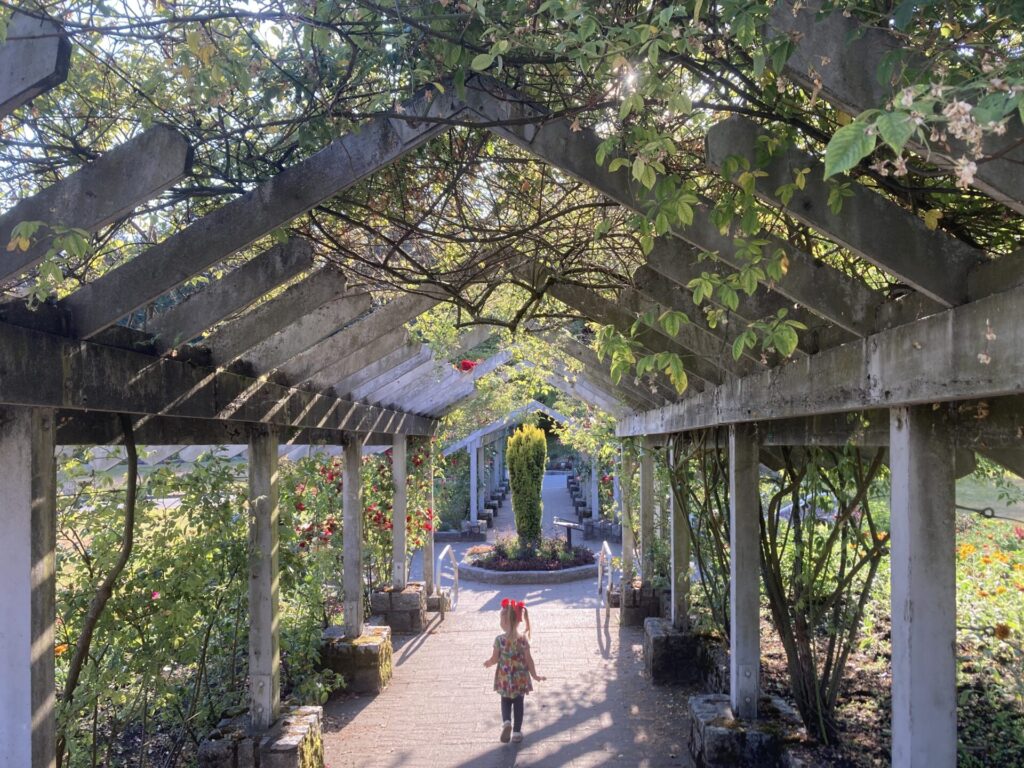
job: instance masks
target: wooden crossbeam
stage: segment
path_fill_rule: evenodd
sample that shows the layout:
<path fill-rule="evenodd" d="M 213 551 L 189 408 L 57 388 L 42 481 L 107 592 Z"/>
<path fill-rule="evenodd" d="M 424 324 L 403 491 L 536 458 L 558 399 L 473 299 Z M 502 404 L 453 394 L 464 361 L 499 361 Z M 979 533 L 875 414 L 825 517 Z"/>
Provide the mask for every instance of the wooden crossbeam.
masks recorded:
<path fill-rule="evenodd" d="M 204 344 L 211 349 L 213 360 L 220 365 L 229 364 L 264 340 L 297 322 L 308 313 L 320 307 L 327 302 L 343 296 L 346 288 L 346 280 L 343 273 L 331 268 L 323 268 L 312 275 L 289 287 L 273 298 L 222 324 L 204 339 Z"/>
<path fill-rule="evenodd" d="M 210 266 L 226 258 L 327 199 L 347 189 L 448 128 L 443 122 L 420 122 L 374 118 L 357 131 L 337 139 L 328 146 L 217 209 L 133 259 L 79 289 L 63 301 L 72 313 L 78 337 L 88 338 Z M 462 108 L 461 103 L 432 89 L 422 92 L 400 106 L 405 115 L 445 119 L 454 117 Z"/>
<path fill-rule="evenodd" d="M 488 78 L 476 77 L 467 84 L 466 103 L 488 123 L 506 123 L 489 130 L 579 179 L 627 208 L 645 213 L 655 201 L 652 193 L 633 181 L 627 172 L 611 173 L 595 161 L 601 139 L 593 130 L 574 131 L 569 119 L 547 120 L 543 111 Z M 759 239 L 769 240 L 766 251 L 782 250 L 790 262 L 785 278 L 770 287 L 821 316 L 860 336 L 868 335 L 873 330 L 871 319 L 880 296 L 858 281 L 777 238 L 762 234 Z M 684 229 L 673 229 L 672 234 L 705 251 L 716 253 L 721 261 L 736 269 L 744 267 L 748 260 L 738 253 L 738 233 L 735 229 L 723 234 L 714 222 L 709 202 L 703 201 L 694 207 L 694 222 Z"/>
<path fill-rule="evenodd" d="M 218 280 L 213 281 L 169 309 L 147 321 L 146 331 L 152 334 L 163 349 L 170 349 L 188 341 L 227 317 L 247 307 L 269 291 L 312 267 L 312 245 L 300 238 L 295 238 L 260 254 Z"/>
<path fill-rule="evenodd" d="M 324 374 L 338 382 L 331 387 L 340 396 L 350 396 L 353 390 L 378 377 L 387 376 L 392 369 L 414 359 L 416 365 L 426 358 L 420 357 L 424 352 L 421 344 L 410 339 L 406 330 L 403 326 L 387 334 L 371 344 L 361 347 L 325 370 Z M 340 375 L 334 370 L 349 371 Z M 350 367 L 352 360 L 359 361 Z"/>
<path fill-rule="evenodd" d="M 281 370 L 293 383 L 311 382 L 316 388 L 327 388 L 336 383 L 318 374 L 325 368 L 351 351 L 371 343 L 417 317 L 438 303 L 440 298 L 417 294 L 403 294 L 372 312 L 347 328 L 326 338 L 320 343 L 293 357 Z"/>
<path fill-rule="evenodd" d="M 425 370 L 412 371 L 398 378 L 388 387 L 372 396 L 372 402 L 385 403 L 410 403 L 414 412 L 432 412 L 435 402 L 442 402 L 467 396 L 474 391 L 476 381 L 509 362 L 512 355 L 507 351 L 501 351 L 479 363 L 470 371 L 456 371 L 445 361 L 431 360 Z"/>
<path fill-rule="evenodd" d="M 834 10 L 819 17 L 822 6 L 821 0 L 800 1 L 786 0 L 776 4 L 767 24 L 766 35 L 770 37 L 784 36 L 795 42 L 794 51 L 784 67 L 784 73 L 809 90 L 854 115 L 870 108 L 883 108 L 894 94 L 891 82 L 878 82 L 879 67 L 884 61 L 900 54 L 903 43 L 885 29 L 865 25 Z M 1024 213 L 1024 174 L 1020 170 L 1024 163 L 1024 129 L 1018 121 L 1011 120 L 1006 135 L 989 137 L 983 144 L 984 161 L 979 163 L 973 186 L 1020 213 Z M 958 159 L 970 154 L 964 142 L 950 138 L 945 146 L 933 141 L 926 147 L 912 140 L 908 145 L 929 161 L 951 169 Z M 911 68 L 926 68 L 931 64 L 919 56 L 909 62 Z"/>
<path fill-rule="evenodd" d="M 424 378 L 424 387 L 428 384 L 425 377 L 429 377 L 437 363 L 428 345 L 418 345 L 417 351 L 386 370 L 347 391 L 352 399 L 370 402 L 386 402 L 390 395 L 411 380 Z"/>
<path fill-rule="evenodd" d="M 54 226 L 80 229 L 91 233 L 125 216 L 141 203 L 155 197 L 182 178 L 189 170 L 192 158 L 191 148 L 185 138 L 171 127 L 156 125 L 125 143 L 111 150 L 67 177 L 29 198 L 22 200 L 0 217 L 0 284 L 37 266 L 52 246 Z M 15 225 L 26 221 L 40 221 L 46 224 L 26 250 L 5 250 Z"/>
<path fill-rule="evenodd" d="M 27 328 L 0 323 L 0 403 L 29 406 L 259 423 L 288 427 L 389 433 L 432 434 L 433 421 L 373 406 L 364 405 L 200 365 L 93 342 L 70 339 Z"/>
<path fill-rule="evenodd" d="M 1017 288 L 901 326 L 797 360 L 775 369 L 734 381 L 669 406 L 622 419 L 617 430 L 620 436 L 672 433 L 732 423 L 807 416 L 864 409 L 1002 396 L 1024 392 L 1024 293 L 1024 288 Z"/>
<path fill-rule="evenodd" d="M 349 293 L 327 301 L 317 308 L 308 311 L 288 326 L 268 336 L 242 354 L 242 359 L 251 366 L 254 371 L 261 374 L 280 369 L 306 354 L 326 339 L 336 334 L 372 308 L 372 299 L 369 293 Z M 288 377 L 290 382 L 298 384 L 299 380 Z"/>
<path fill-rule="evenodd" d="M 0 118 L 9 114 L 38 95 L 64 82 L 68 76 L 72 46 L 67 36 L 55 22 L 15 11 L 8 23 L 5 43 L 0 46 Z"/>
<path fill-rule="evenodd" d="M 826 202 L 829 198 L 829 185 L 824 181 L 823 164 L 807 153 L 791 147 L 779 150 L 764 163 L 758 163 L 758 138 L 765 134 L 759 126 L 746 118 L 734 117 L 712 126 L 706 137 L 706 163 L 719 172 L 728 157 L 737 156 L 747 160 L 749 168 L 757 168 L 755 192 L 759 198 L 771 204 L 783 207 L 793 216 L 939 303 L 947 307 L 964 303 L 968 298 L 968 274 L 986 257 L 982 251 L 939 230 L 929 230 L 922 219 L 856 182 L 848 186 L 849 196 L 844 198 L 841 210 L 835 212 Z M 795 188 L 791 199 L 784 206 L 777 193 L 780 187 L 793 183 L 796 173 L 807 168 L 803 188 Z"/>

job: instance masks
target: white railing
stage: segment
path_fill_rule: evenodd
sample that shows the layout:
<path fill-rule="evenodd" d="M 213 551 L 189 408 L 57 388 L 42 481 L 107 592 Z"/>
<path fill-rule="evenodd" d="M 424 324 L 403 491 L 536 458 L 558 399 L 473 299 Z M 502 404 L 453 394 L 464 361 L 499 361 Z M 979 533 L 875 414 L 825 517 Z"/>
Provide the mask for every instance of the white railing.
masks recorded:
<path fill-rule="evenodd" d="M 437 558 L 437 565 L 435 573 L 435 588 L 440 596 L 443 592 L 443 588 L 442 584 L 444 573 L 443 561 L 446 556 L 448 557 L 451 565 L 453 583 L 451 591 L 451 596 L 450 609 L 455 610 L 458 601 L 459 591 L 459 573 L 458 562 L 450 545 L 446 545 Z"/>
<path fill-rule="evenodd" d="M 610 590 L 612 585 L 612 553 L 608 543 L 605 539 L 602 543 L 601 550 L 598 557 L 598 594 L 602 594 L 605 588 L 604 583 L 606 573 L 607 589 Z"/>

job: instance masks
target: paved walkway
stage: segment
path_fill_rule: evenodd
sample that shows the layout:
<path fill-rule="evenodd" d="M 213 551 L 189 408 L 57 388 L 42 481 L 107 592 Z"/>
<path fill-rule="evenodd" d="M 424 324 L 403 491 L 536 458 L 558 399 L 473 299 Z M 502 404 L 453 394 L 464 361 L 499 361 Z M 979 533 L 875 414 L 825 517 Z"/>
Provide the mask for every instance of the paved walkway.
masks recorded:
<path fill-rule="evenodd" d="M 683 692 L 667 688 L 654 688 L 643 673 L 642 631 L 618 626 L 617 611 L 605 612 L 592 579 L 565 585 L 496 588 L 464 582 L 458 608 L 441 620 L 436 615 L 423 635 L 395 637 L 394 677 L 390 686 L 379 696 L 343 697 L 325 706 L 325 747 L 327 768 L 474 768 L 628 766 L 663 768 L 692 765 L 684 746 L 688 729 Z M 493 671 L 482 668 L 499 628 L 497 608 L 503 596 L 527 600 L 533 621 L 533 651 L 539 674 L 548 677 L 527 697 L 523 744 L 499 744 L 499 697 L 492 691 Z M 570 502 L 563 474 L 545 477 L 544 496 L 546 523 L 554 516 L 567 516 Z M 511 511 L 507 502 L 499 515 L 499 530 L 511 526 Z"/>

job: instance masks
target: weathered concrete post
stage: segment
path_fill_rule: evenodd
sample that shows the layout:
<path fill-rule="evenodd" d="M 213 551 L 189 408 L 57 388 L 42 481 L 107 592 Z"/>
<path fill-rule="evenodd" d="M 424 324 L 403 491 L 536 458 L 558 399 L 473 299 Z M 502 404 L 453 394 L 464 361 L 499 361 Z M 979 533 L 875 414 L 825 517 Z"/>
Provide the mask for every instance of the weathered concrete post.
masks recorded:
<path fill-rule="evenodd" d="M 406 519 L 407 515 L 407 437 L 403 434 L 397 434 L 393 436 L 392 457 L 392 467 L 394 490 L 392 510 L 393 567 L 392 586 L 395 590 L 403 590 L 406 584 L 407 573 Z"/>
<path fill-rule="evenodd" d="M 434 446 L 432 438 L 426 438 L 426 444 L 428 452 L 429 471 L 429 508 L 431 515 L 431 527 L 424 539 L 423 556 L 423 572 L 426 594 L 430 597 L 434 592 L 434 530 L 437 524 L 434 495 L 435 491 L 434 464 L 433 456 Z"/>
<path fill-rule="evenodd" d="M 600 464 L 596 458 L 592 458 L 591 463 L 591 481 L 590 485 L 591 507 L 591 519 L 595 521 L 600 520 L 600 505 L 599 480 Z"/>
<path fill-rule="evenodd" d="M 730 425 L 729 436 L 730 541 L 730 692 L 731 704 L 735 717 L 756 719 L 759 691 L 760 636 L 759 630 L 759 455 L 755 427 L 749 424 Z"/>
<path fill-rule="evenodd" d="M 249 698 L 252 727 L 261 730 L 269 728 L 278 718 L 280 709 L 279 586 L 278 552 L 279 542 L 278 465 L 278 436 L 273 430 L 255 426 L 250 433 L 249 446 L 249 604 L 250 621 L 249 642 Z"/>
<path fill-rule="evenodd" d="M 0 549 L 0 640 L 0 687 L 0 766 L 50 768 L 56 764 L 55 686 L 54 667 L 56 506 L 53 411 L 15 407 L 4 407 L 0 409 Z"/>
<path fill-rule="evenodd" d="M 634 552 L 635 546 L 633 532 L 630 492 L 633 472 L 633 458 L 629 447 L 623 447 L 621 454 L 621 472 L 622 482 L 620 488 L 620 508 L 622 531 L 622 580 L 624 584 L 631 584 L 634 573 Z"/>
<path fill-rule="evenodd" d="M 343 551 L 344 623 L 345 635 L 352 640 L 362 635 L 363 623 L 362 560 L 363 519 L 360 481 L 360 473 L 362 461 L 361 443 L 357 435 L 349 434 L 344 450 L 343 483 L 343 528 L 344 534 Z"/>
<path fill-rule="evenodd" d="M 470 467 L 469 488 L 470 521 L 475 525 L 478 521 L 478 501 L 479 445 L 475 440 L 468 447 Z"/>
<path fill-rule="evenodd" d="M 653 575 L 654 502 L 655 485 L 654 480 L 654 442 L 649 438 L 644 438 L 640 460 L 640 527 L 641 567 L 642 577 L 645 582 L 649 581 Z"/>
<path fill-rule="evenodd" d="M 674 489 L 670 488 L 668 505 L 671 522 L 670 528 L 671 548 L 671 572 L 672 622 L 676 629 L 687 630 L 689 626 L 690 570 L 690 546 L 689 527 L 686 521 L 688 513 L 686 502 L 686 470 L 684 466 L 683 477 L 676 479 L 675 484 L 681 484 L 680 493 L 681 498 L 677 498 Z M 670 456 L 669 467 L 675 467 L 674 457 Z"/>
<path fill-rule="evenodd" d="M 892 764 L 909 768 L 953 768 L 957 760 L 955 631 L 956 627 L 954 450 L 951 436 L 942 414 L 927 406 L 891 409 L 890 416 L 891 522 L 892 702 Z"/>

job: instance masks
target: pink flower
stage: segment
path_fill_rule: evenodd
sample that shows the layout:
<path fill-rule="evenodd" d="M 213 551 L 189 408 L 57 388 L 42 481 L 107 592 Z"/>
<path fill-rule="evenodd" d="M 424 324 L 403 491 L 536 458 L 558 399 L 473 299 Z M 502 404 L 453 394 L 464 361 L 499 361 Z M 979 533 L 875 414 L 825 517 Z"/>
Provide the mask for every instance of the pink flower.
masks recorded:
<path fill-rule="evenodd" d="M 158 591 L 152 591 L 151 594 L 151 600 L 156 600 L 160 598 L 160 592 Z"/>

